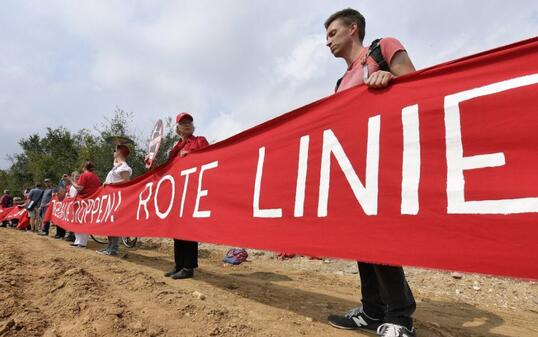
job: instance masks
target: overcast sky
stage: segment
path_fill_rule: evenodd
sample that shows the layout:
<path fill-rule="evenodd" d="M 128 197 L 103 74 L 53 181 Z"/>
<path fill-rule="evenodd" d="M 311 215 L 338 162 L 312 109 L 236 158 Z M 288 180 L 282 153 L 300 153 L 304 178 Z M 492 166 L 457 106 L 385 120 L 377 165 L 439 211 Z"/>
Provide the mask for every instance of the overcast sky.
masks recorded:
<path fill-rule="evenodd" d="M 345 70 L 345 61 L 333 58 L 325 44 L 324 20 L 335 11 L 348 7 L 357 8 L 367 19 L 365 43 L 379 37 L 392 36 L 401 40 L 418 69 L 535 36 L 538 32 L 538 0 L 500 1 L 360 1 L 312 0 L 142 1 L 55 1 L 19 1 L 3 0 L 0 8 L 0 169 L 9 167 L 7 155 L 22 152 L 16 141 L 33 133 L 45 134 L 46 127 L 65 127 L 73 131 L 94 126 L 111 117 L 116 106 L 133 113 L 136 132 L 145 138 L 156 120 L 184 111 L 193 111 L 198 133 L 215 142 L 281 114 L 331 94 L 336 80 Z"/>

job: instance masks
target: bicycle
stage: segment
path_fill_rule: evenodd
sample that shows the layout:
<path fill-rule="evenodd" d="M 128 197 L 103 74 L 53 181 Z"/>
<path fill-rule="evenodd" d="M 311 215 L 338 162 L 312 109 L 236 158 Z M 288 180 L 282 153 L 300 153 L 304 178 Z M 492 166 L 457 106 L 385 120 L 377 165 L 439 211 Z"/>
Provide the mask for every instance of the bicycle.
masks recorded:
<path fill-rule="evenodd" d="M 135 247 L 138 240 L 138 237 L 121 237 L 121 241 L 126 247 L 131 248 Z M 89 236 L 96 242 L 100 244 L 108 244 L 108 237 L 106 236 L 92 235 Z"/>

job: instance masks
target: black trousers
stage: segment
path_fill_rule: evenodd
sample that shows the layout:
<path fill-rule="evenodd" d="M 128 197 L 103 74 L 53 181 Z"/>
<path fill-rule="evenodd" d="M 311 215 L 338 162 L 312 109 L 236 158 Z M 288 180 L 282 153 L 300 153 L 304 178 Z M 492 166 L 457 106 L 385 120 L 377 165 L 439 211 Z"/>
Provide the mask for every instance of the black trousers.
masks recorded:
<path fill-rule="evenodd" d="M 66 231 L 61 227 L 56 225 L 56 235 L 57 237 L 61 237 L 61 238 L 65 237 Z"/>
<path fill-rule="evenodd" d="M 198 267 L 198 242 L 174 239 L 174 253 L 175 267 L 179 272 L 182 268 L 193 269 Z"/>
<path fill-rule="evenodd" d="M 43 225 L 43 232 L 47 234 L 48 236 L 50 227 L 50 222 L 48 221 L 46 222 L 44 222 Z"/>
<path fill-rule="evenodd" d="M 43 206 L 39 211 L 39 217 L 42 219 L 44 216 L 47 210 L 48 206 L 47 204 L 47 206 Z"/>
<path fill-rule="evenodd" d="M 404 272 L 402 267 L 398 267 L 358 262 L 359 273 L 361 281 L 361 289 L 363 309 L 368 316 L 375 318 L 383 318 L 385 322 L 406 326 L 409 330 L 413 327 L 412 316 L 416 308 L 416 304 L 410 288 L 406 280 Z"/>

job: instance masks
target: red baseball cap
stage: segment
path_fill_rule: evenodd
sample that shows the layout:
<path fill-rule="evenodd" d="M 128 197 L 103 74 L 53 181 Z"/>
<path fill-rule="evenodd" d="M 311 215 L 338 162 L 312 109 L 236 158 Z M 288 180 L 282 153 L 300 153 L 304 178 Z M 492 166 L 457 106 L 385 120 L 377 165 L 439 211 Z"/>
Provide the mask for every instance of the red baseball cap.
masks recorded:
<path fill-rule="evenodd" d="M 186 118 L 189 118 L 192 122 L 193 120 L 193 118 L 189 113 L 185 112 L 181 112 L 183 113 L 179 113 L 176 117 L 176 123 L 178 123 L 182 120 Z"/>

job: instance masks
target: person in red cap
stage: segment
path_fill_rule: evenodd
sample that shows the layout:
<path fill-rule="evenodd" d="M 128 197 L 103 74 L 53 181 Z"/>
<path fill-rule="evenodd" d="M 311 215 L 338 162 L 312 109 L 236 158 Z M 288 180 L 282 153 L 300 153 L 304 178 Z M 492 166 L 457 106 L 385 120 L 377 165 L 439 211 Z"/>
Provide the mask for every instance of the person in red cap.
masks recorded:
<path fill-rule="evenodd" d="M 169 154 L 169 161 L 178 156 L 184 157 L 193 151 L 201 149 L 208 146 L 209 144 L 205 137 L 199 136 L 194 136 L 194 129 L 193 118 L 188 112 L 182 112 L 176 116 L 176 133 L 180 136 L 180 140 L 172 149 Z M 174 255 L 175 265 L 174 269 L 166 273 L 165 276 L 175 279 L 181 279 L 192 278 L 194 274 L 194 269 L 198 267 L 198 242 L 174 239 Z"/>
<path fill-rule="evenodd" d="M 169 154 L 169 160 L 178 156 L 182 157 L 186 156 L 189 152 L 203 148 L 209 145 L 205 137 L 193 135 L 194 131 L 193 117 L 187 112 L 181 112 L 176 117 L 176 133 L 180 136 L 180 140 L 171 150 Z"/>

